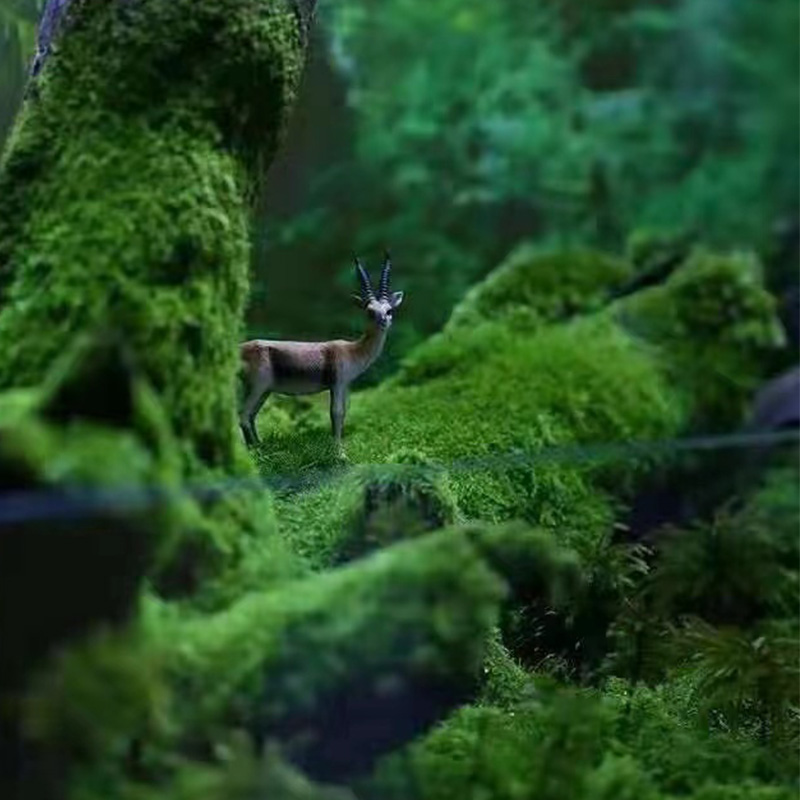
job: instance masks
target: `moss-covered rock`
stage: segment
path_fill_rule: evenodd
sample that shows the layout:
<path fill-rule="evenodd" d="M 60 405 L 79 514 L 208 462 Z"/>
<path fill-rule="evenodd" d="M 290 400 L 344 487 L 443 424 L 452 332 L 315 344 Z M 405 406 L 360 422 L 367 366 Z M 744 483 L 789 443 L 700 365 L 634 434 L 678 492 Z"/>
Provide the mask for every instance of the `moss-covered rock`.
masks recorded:
<path fill-rule="evenodd" d="M 80 333 L 113 330 L 124 340 L 139 368 L 163 398 L 175 430 L 179 431 L 187 468 L 242 466 L 234 409 L 238 341 L 248 283 L 248 191 L 271 156 L 297 88 L 305 42 L 293 5 L 282 0 L 217 0 L 205 3 L 148 1 L 73 4 L 67 13 L 68 23 L 40 76 L 35 80 L 2 162 L 0 177 L 0 271 L 2 290 L 0 338 L 9 344 L 0 351 L 0 387 L 26 386 L 41 381 L 55 358 Z"/>
<path fill-rule="evenodd" d="M 348 419 L 347 450 L 351 462 L 369 464 L 386 462 L 395 447 L 423 449 L 430 461 L 446 469 L 459 510 L 471 519 L 499 520 L 522 516 L 552 527 L 566 528 L 580 516 L 584 523 L 608 523 L 607 501 L 588 487 L 589 467 L 582 471 L 564 463 L 566 456 L 535 458 L 541 448 L 633 438 L 660 438 L 679 429 L 682 415 L 678 389 L 662 380 L 657 361 L 638 343 L 609 321 L 592 319 L 565 326 L 547 328 L 530 337 L 517 336 L 496 323 L 488 323 L 466 335 L 448 374 L 408 386 L 400 379 L 354 397 Z M 270 436 L 268 411 L 260 426 L 265 438 L 261 463 L 276 453 L 286 465 L 291 455 L 308 453 L 308 440 L 328 445 L 323 425 L 286 438 Z M 293 464 L 298 471 L 305 465 L 300 461 Z"/>
<path fill-rule="evenodd" d="M 632 273 L 632 266 L 622 259 L 584 249 L 546 252 L 531 244 L 523 244 L 514 250 L 503 263 L 483 281 L 475 286 L 455 308 L 445 330 L 454 330 L 472 327 L 486 320 L 505 319 L 508 323 L 529 326 L 562 320 L 576 314 L 589 311 L 602 305 L 611 290 L 623 283 Z"/>
<path fill-rule="evenodd" d="M 35 684 L 26 701 L 25 730 L 46 758 L 66 758 L 76 785 L 137 775 L 167 776 L 176 757 L 209 753 L 235 729 L 246 730 L 254 747 L 276 738 L 290 757 L 315 776 L 338 779 L 366 770 L 376 757 L 413 737 L 477 690 L 486 643 L 497 622 L 500 602 L 509 592 L 536 581 L 540 591 L 554 602 L 573 589 L 579 579 L 575 557 L 559 550 L 552 537 L 518 526 L 495 529 L 452 529 L 386 549 L 355 564 L 273 592 L 253 593 L 215 616 L 185 614 L 157 602 L 131 632 L 100 637 L 59 657 Z"/>
<path fill-rule="evenodd" d="M 730 417 L 741 410 L 748 389 L 757 381 L 760 365 L 758 354 L 775 345 L 775 322 L 772 303 L 747 258 L 697 255 L 667 283 L 625 299 L 598 314 L 525 333 L 497 321 L 433 339 L 413 352 L 399 375 L 376 388 L 354 395 L 347 425 L 347 453 L 355 463 L 384 463 L 394 448 L 424 449 L 429 460 L 450 470 L 450 481 L 459 509 L 469 518 L 496 520 L 520 515 L 542 524 L 568 528 L 571 513 L 588 520 L 608 520 L 608 506 L 589 477 L 606 474 L 602 483 L 620 497 L 631 488 L 642 460 L 629 453 L 589 459 L 592 463 L 579 469 L 569 455 L 537 458 L 539 451 L 556 446 L 671 437 L 698 424 L 718 411 L 723 398 Z M 271 459 L 280 460 L 282 469 L 302 470 L 314 440 L 327 445 L 322 420 L 292 433 L 271 435 L 268 410 L 262 416 L 261 428 L 266 440 L 260 456 L 268 474 Z M 702 310 L 704 296 L 727 307 L 724 314 Z"/>
<path fill-rule="evenodd" d="M 775 300 L 765 288 L 761 265 L 753 255 L 745 253 L 719 254 L 697 249 L 663 286 L 640 292 L 611 307 L 610 312 L 627 330 L 659 347 L 663 354 L 663 369 L 672 379 L 684 385 L 690 406 L 687 410 L 688 422 L 705 431 L 735 427 L 743 423 L 747 405 L 762 378 L 765 359 L 784 343 L 784 337 L 777 319 Z"/>

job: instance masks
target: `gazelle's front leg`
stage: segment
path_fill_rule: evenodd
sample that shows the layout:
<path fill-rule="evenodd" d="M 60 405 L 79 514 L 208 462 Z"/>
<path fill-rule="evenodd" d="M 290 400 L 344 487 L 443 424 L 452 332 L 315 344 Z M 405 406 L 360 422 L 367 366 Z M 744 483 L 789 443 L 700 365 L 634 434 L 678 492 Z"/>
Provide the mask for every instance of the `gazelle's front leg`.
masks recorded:
<path fill-rule="evenodd" d="M 343 384 L 339 385 L 335 384 L 330 391 L 330 414 L 332 430 L 335 445 L 338 452 L 342 453 L 342 435 L 347 403 L 347 386 Z"/>

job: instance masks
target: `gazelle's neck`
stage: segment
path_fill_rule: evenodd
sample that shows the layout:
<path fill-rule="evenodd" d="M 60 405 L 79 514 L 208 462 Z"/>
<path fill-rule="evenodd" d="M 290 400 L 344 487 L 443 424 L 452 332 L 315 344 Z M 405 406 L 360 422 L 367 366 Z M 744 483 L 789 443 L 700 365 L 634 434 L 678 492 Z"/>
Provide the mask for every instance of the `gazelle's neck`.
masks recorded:
<path fill-rule="evenodd" d="M 357 367 L 362 371 L 366 370 L 379 356 L 384 346 L 387 334 L 387 330 L 381 329 L 377 324 L 369 323 L 366 330 L 362 336 L 352 344 Z"/>

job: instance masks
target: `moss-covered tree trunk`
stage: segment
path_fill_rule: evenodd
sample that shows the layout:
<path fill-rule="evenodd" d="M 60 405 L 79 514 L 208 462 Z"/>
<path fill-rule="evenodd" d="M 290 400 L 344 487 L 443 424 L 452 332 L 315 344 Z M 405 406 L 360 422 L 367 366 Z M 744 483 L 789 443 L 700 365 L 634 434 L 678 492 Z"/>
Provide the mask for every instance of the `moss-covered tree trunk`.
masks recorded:
<path fill-rule="evenodd" d="M 35 80 L 5 156 L 0 181 L 0 274 L 2 282 L 1 339 L 8 344 L 0 353 L 0 388 L 37 385 L 80 333 L 115 338 L 129 353 L 134 365 L 161 396 L 174 430 L 180 434 L 186 465 L 231 468 L 237 448 L 233 398 L 238 339 L 248 284 L 248 193 L 270 159 L 294 96 L 302 62 L 304 37 L 295 8 L 286 0 L 216 0 L 212 2 L 137 0 L 133 2 L 86 2 L 69 5 L 51 54 Z M 107 392 L 103 402 L 109 415 L 119 415 L 120 398 Z M 101 373 L 96 391 L 104 392 Z"/>

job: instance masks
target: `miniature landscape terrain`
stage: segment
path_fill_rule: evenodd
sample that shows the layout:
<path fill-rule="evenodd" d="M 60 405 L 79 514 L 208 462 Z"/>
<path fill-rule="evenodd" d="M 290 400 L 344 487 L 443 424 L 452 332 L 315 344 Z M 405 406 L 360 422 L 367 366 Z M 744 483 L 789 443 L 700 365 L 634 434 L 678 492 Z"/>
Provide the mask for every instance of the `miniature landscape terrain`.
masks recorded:
<path fill-rule="evenodd" d="M 767 381 L 797 365 L 799 349 L 786 301 L 788 267 L 758 246 L 729 246 L 700 229 L 689 236 L 631 227 L 616 242 L 561 243 L 524 232 L 461 291 L 437 297 L 439 320 L 427 319 L 419 265 L 395 327 L 402 330 L 406 305 L 416 327 L 385 368 L 351 395 L 342 458 L 332 445 L 326 396 L 271 398 L 257 420 L 262 443 L 247 450 L 238 425 L 238 343 L 245 337 L 252 278 L 252 220 L 277 150 L 286 141 L 314 28 L 309 0 L 73 1 L 29 86 L 0 161 L 0 797 L 18 800 L 571 800 L 790 800 L 798 791 L 800 495 L 796 430 L 753 426 L 754 399 Z M 257 268 L 265 286 L 287 266 L 273 258 Z M 402 250 L 393 281 L 403 288 Z"/>

